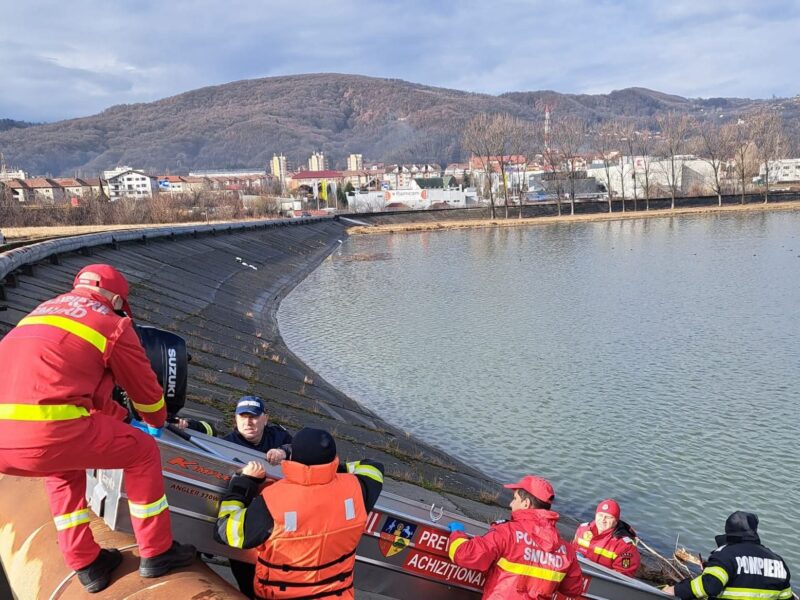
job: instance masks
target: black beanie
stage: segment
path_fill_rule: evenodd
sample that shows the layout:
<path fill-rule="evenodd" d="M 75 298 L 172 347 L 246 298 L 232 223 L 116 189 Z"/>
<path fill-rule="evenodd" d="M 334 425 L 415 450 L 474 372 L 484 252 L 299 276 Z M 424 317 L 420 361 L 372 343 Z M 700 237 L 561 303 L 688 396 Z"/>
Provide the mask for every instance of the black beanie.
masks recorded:
<path fill-rule="evenodd" d="M 329 432 L 321 429 L 307 428 L 303 428 L 293 437 L 291 445 L 292 447 L 291 460 L 308 466 L 326 464 L 332 462 L 337 455 L 336 446 L 334 439 Z"/>

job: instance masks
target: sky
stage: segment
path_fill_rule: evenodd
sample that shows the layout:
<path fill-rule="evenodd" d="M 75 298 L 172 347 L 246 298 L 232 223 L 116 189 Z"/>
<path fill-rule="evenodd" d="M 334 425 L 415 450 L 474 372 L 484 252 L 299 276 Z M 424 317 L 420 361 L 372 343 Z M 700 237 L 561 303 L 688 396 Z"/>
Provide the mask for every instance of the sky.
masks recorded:
<path fill-rule="evenodd" d="M 548 2 L 536 0 L 353 0 L 286 2 L 235 0 L 68 0 L 0 0 L 0 118 L 42 122 L 91 115 L 114 105 L 152 101 L 205 86 L 270 76 L 330 72 L 396 78 L 423 84 L 491 94 L 549 89 L 564 93 L 603 93 L 635 86 L 688 97 L 789 97 L 800 94 L 800 0 L 552 0 Z"/>

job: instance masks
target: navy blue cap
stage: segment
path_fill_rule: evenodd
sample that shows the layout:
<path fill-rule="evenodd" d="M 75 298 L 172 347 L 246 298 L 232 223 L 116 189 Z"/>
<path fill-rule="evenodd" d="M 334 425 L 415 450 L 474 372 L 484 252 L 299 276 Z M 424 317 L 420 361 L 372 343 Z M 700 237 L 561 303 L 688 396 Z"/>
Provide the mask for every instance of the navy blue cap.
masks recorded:
<path fill-rule="evenodd" d="M 259 416 L 265 413 L 265 403 L 262 398 L 255 396 L 242 396 L 238 402 L 235 413 L 239 415 L 247 413 Z"/>

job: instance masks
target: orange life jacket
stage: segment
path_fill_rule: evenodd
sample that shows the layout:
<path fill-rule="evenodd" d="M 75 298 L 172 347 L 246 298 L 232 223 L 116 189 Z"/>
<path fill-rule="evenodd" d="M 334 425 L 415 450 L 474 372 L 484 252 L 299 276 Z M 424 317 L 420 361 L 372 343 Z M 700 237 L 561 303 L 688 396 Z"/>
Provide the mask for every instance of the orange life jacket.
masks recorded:
<path fill-rule="evenodd" d="M 261 494 L 274 521 L 273 532 L 265 543 L 259 546 L 254 588 L 258 598 L 316 598 L 337 597 L 345 599 L 353 599 L 353 571 L 355 564 L 355 551 L 365 527 L 367 518 L 361 486 L 355 475 L 336 472 L 339 462 L 337 458 L 329 464 L 309 466 L 292 461 L 282 461 L 284 478 L 264 489 Z"/>

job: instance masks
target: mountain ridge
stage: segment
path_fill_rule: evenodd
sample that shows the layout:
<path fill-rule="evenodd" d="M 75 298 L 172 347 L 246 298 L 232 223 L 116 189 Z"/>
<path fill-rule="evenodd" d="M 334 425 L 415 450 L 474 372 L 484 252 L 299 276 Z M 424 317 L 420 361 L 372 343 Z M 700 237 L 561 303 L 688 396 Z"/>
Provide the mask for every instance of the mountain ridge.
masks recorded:
<path fill-rule="evenodd" d="M 498 96 L 430 86 L 397 79 L 328 73 L 250 79 L 199 88 L 151 102 L 114 105 L 95 115 L 0 131 L 0 152 L 5 153 L 7 162 L 34 174 L 67 175 L 92 175 L 118 164 L 129 164 L 155 172 L 183 172 L 205 168 L 264 168 L 274 153 L 283 153 L 294 166 L 302 166 L 312 151 L 323 151 L 334 166 L 343 166 L 347 153 L 361 153 L 367 161 L 456 163 L 466 158 L 459 142 L 464 126 L 476 114 L 506 112 L 527 120 L 542 120 L 544 101 L 555 106 L 553 114 L 578 116 L 593 122 L 624 117 L 643 127 L 652 127 L 657 115 L 669 109 L 702 117 L 712 108 L 724 109 L 730 117 L 770 103 L 781 107 L 784 116 L 800 116 L 800 104 L 795 99 L 757 100 L 735 98 L 691 99 L 639 87 L 615 90 L 607 94 L 564 94 L 553 91 L 507 92 Z"/>

